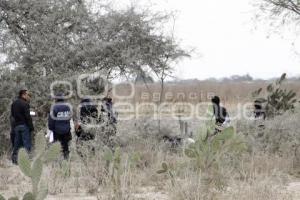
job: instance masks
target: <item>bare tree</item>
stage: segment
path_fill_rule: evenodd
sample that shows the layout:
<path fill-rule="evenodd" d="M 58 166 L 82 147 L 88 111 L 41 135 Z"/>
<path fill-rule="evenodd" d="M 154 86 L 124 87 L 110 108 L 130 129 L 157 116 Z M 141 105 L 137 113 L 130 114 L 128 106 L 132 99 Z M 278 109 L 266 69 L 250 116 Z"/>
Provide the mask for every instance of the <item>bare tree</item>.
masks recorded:
<path fill-rule="evenodd" d="M 300 1 L 298 0 L 264 0 L 265 2 L 274 7 L 270 10 L 275 14 L 280 14 L 286 11 L 291 12 L 293 12 L 290 14 L 293 14 L 300 15 Z"/>
<path fill-rule="evenodd" d="M 176 49 L 174 45 L 175 45 L 175 40 L 174 36 L 175 28 L 175 24 L 176 20 L 175 15 L 171 15 L 173 19 L 172 35 L 169 39 L 168 37 L 168 42 L 169 50 L 164 53 L 162 59 L 158 62 L 159 66 L 161 66 L 160 70 L 158 70 L 152 69 L 159 80 L 160 86 L 160 98 L 158 104 L 159 104 L 159 108 L 162 103 L 165 90 L 165 82 L 166 78 L 171 77 L 172 77 L 172 73 L 171 68 L 172 70 L 171 64 L 179 58 L 185 57 L 189 57 L 191 55 L 185 51 L 175 51 L 171 49 Z M 158 127 L 159 133 L 161 130 L 161 120 L 159 116 L 158 123 Z M 159 114 L 160 113 L 160 109 L 158 109 Z"/>
<path fill-rule="evenodd" d="M 281 30 L 284 30 L 281 28 L 293 27 L 293 31 L 295 31 L 295 37 L 292 39 L 291 44 L 291 50 L 293 50 L 296 55 L 300 55 L 296 47 L 296 42 L 298 33 L 300 30 L 299 21 L 300 23 L 300 1 L 298 0 L 257 0 L 255 4 L 257 6 L 260 8 L 259 11 L 256 16 L 256 21 L 260 21 L 262 20 L 265 22 L 270 23 L 269 25 L 271 33 L 273 33 L 282 34 Z"/>
<path fill-rule="evenodd" d="M 278 19 L 282 22 L 280 23 L 285 23 L 290 20 L 290 21 L 298 23 L 298 22 L 300 19 L 300 1 L 298 0 L 260 0 L 259 3 L 260 1 L 259 5 L 262 11 L 266 13 L 271 15 L 271 17 L 275 17 L 278 21 Z"/>

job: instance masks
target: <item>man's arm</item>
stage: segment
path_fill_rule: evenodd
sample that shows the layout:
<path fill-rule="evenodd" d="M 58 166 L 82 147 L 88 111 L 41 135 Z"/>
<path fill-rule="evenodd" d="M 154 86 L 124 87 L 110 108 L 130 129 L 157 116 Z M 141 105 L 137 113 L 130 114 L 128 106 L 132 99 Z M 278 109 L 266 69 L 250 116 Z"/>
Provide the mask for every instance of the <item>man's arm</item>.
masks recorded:
<path fill-rule="evenodd" d="M 28 125 L 30 132 L 34 131 L 34 129 L 31 116 L 30 115 L 30 108 L 29 104 L 25 104 L 24 109 L 24 114 L 26 122 L 27 126 Z"/>
<path fill-rule="evenodd" d="M 52 117 L 52 116 L 55 117 L 56 117 L 56 112 L 54 107 L 53 107 L 49 114 L 48 119 L 48 125 L 49 131 L 50 129 L 53 133 L 54 132 L 55 126 L 55 121 Z"/>
<path fill-rule="evenodd" d="M 10 116 L 10 121 L 11 127 L 12 129 L 15 125 L 15 120 L 13 116 L 13 104 L 11 104 L 11 108 L 10 113 L 11 111 Z"/>

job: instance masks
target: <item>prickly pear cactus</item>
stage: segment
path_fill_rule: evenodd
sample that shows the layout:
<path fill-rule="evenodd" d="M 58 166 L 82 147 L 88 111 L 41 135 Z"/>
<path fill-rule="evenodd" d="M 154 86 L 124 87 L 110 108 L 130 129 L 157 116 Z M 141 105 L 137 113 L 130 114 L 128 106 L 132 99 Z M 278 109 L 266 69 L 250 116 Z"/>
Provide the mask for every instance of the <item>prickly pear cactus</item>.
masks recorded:
<path fill-rule="evenodd" d="M 7 200 L 18 200 L 18 197 L 12 197 Z M 1 194 L 0 196 L 0 200 L 6 200 Z"/>
<path fill-rule="evenodd" d="M 35 199 L 34 195 L 30 192 L 29 192 L 25 194 L 23 198 L 23 200 L 34 200 Z"/>
<path fill-rule="evenodd" d="M 53 144 L 52 144 L 48 150 L 44 153 L 43 160 L 44 163 L 47 163 L 55 161 L 58 157 L 60 153 L 61 149 L 61 147 L 59 143 L 55 143 Z"/>
<path fill-rule="evenodd" d="M 193 144 L 184 150 L 185 155 L 193 160 L 197 169 L 206 170 L 214 166 L 219 166 L 219 158 L 223 155 L 230 152 L 241 152 L 247 149 L 243 140 L 243 139 L 236 135 L 233 127 L 228 127 L 218 134 L 208 139 L 203 140 L 202 137 L 198 139 L 195 144 Z"/>
<path fill-rule="evenodd" d="M 158 174 L 166 174 L 170 177 L 172 186 L 174 187 L 176 183 L 175 177 L 172 171 L 168 165 L 167 163 L 163 162 L 161 166 L 162 166 L 162 169 L 161 169 L 156 172 Z"/>
<path fill-rule="evenodd" d="M 18 197 L 12 197 L 7 200 L 18 200 Z"/>
<path fill-rule="evenodd" d="M 38 187 L 41 177 L 43 169 L 43 164 L 40 158 L 36 158 L 32 164 L 32 168 L 31 177 L 32 182 L 33 194 L 37 195 L 38 191 Z"/>
<path fill-rule="evenodd" d="M 35 157 L 31 161 L 25 149 L 20 149 L 18 156 L 18 161 L 19 167 L 23 174 L 31 178 L 32 189 L 32 193 L 26 193 L 23 198 L 23 200 L 43 200 L 47 197 L 48 191 L 47 186 L 41 182 L 41 178 L 43 170 L 43 165 L 46 163 L 51 162 L 58 158 L 61 149 L 60 144 L 56 143 L 50 146 L 50 148 L 46 150 L 46 141 L 42 133 L 38 133 L 35 139 L 36 143 L 35 144 Z M 0 195 L 0 200 L 2 200 L 1 197 Z"/>
<path fill-rule="evenodd" d="M 19 153 L 18 154 L 18 164 L 20 169 L 23 173 L 25 175 L 29 177 L 31 177 L 31 162 L 30 162 L 28 154 L 25 149 L 20 149 Z"/>
<path fill-rule="evenodd" d="M 258 90 L 253 92 L 252 95 L 254 98 L 258 98 L 260 102 L 264 103 L 265 104 L 264 108 L 267 117 L 271 117 L 271 118 L 277 115 L 280 115 L 287 111 L 293 111 L 295 108 L 295 103 L 297 103 L 297 97 L 296 99 L 297 94 L 292 90 L 283 89 L 281 88 L 282 84 L 286 78 L 286 74 L 284 73 L 278 80 L 273 83 L 269 84 L 266 89 L 267 94 L 266 97 L 259 97 L 259 96 L 263 90 L 262 88 L 258 89 Z"/>
<path fill-rule="evenodd" d="M 45 183 L 41 183 L 39 189 L 37 193 L 36 200 L 42 200 L 46 199 L 46 198 L 48 194 L 48 188 L 46 184 Z"/>
<path fill-rule="evenodd" d="M 168 166 L 164 161 L 162 164 L 162 169 L 159 169 L 157 172 L 157 174 L 162 174 L 167 172 L 168 170 Z"/>
<path fill-rule="evenodd" d="M 42 153 L 43 155 L 46 149 L 46 141 L 43 135 L 44 134 L 37 134 L 35 140 L 36 141 L 35 144 L 35 153 L 38 158 Z"/>

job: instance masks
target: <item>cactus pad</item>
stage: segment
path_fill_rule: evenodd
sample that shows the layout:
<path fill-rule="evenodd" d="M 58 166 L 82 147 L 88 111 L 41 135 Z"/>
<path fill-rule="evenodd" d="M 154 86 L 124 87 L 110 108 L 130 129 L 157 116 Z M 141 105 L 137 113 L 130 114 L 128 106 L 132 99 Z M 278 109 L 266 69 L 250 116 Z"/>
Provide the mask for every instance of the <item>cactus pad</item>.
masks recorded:
<path fill-rule="evenodd" d="M 18 154 L 18 163 L 19 167 L 24 174 L 25 175 L 29 177 L 31 177 L 31 163 L 29 159 L 29 155 L 28 154 L 24 148 L 20 149 L 20 150 Z"/>
<path fill-rule="evenodd" d="M 29 192 L 25 194 L 23 198 L 23 200 L 35 200 L 35 199 L 34 195 L 30 192 Z"/>

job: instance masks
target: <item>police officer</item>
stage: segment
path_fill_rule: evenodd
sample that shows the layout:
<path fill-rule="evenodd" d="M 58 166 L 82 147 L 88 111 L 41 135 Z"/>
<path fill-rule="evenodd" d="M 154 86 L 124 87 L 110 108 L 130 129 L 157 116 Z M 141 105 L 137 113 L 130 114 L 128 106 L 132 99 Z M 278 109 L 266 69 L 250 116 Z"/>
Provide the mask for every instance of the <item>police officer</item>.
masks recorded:
<path fill-rule="evenodd" d="M 61 93 L 56 96 L 56 101 L 54 105 L 52 106 L 49 117 L 48 118 L 48 126 L 49 130 L 53 132 L 54 138 L 54 142 L 58 141 L 61 143 L 64 159 L 68 159 L 69 155 L 69 142 L 70 142 L 72 138 L 71 129 L 71 115 L 72 115 L 70 106 L 66 103 L 65 103 L 63 95 Z"/>

